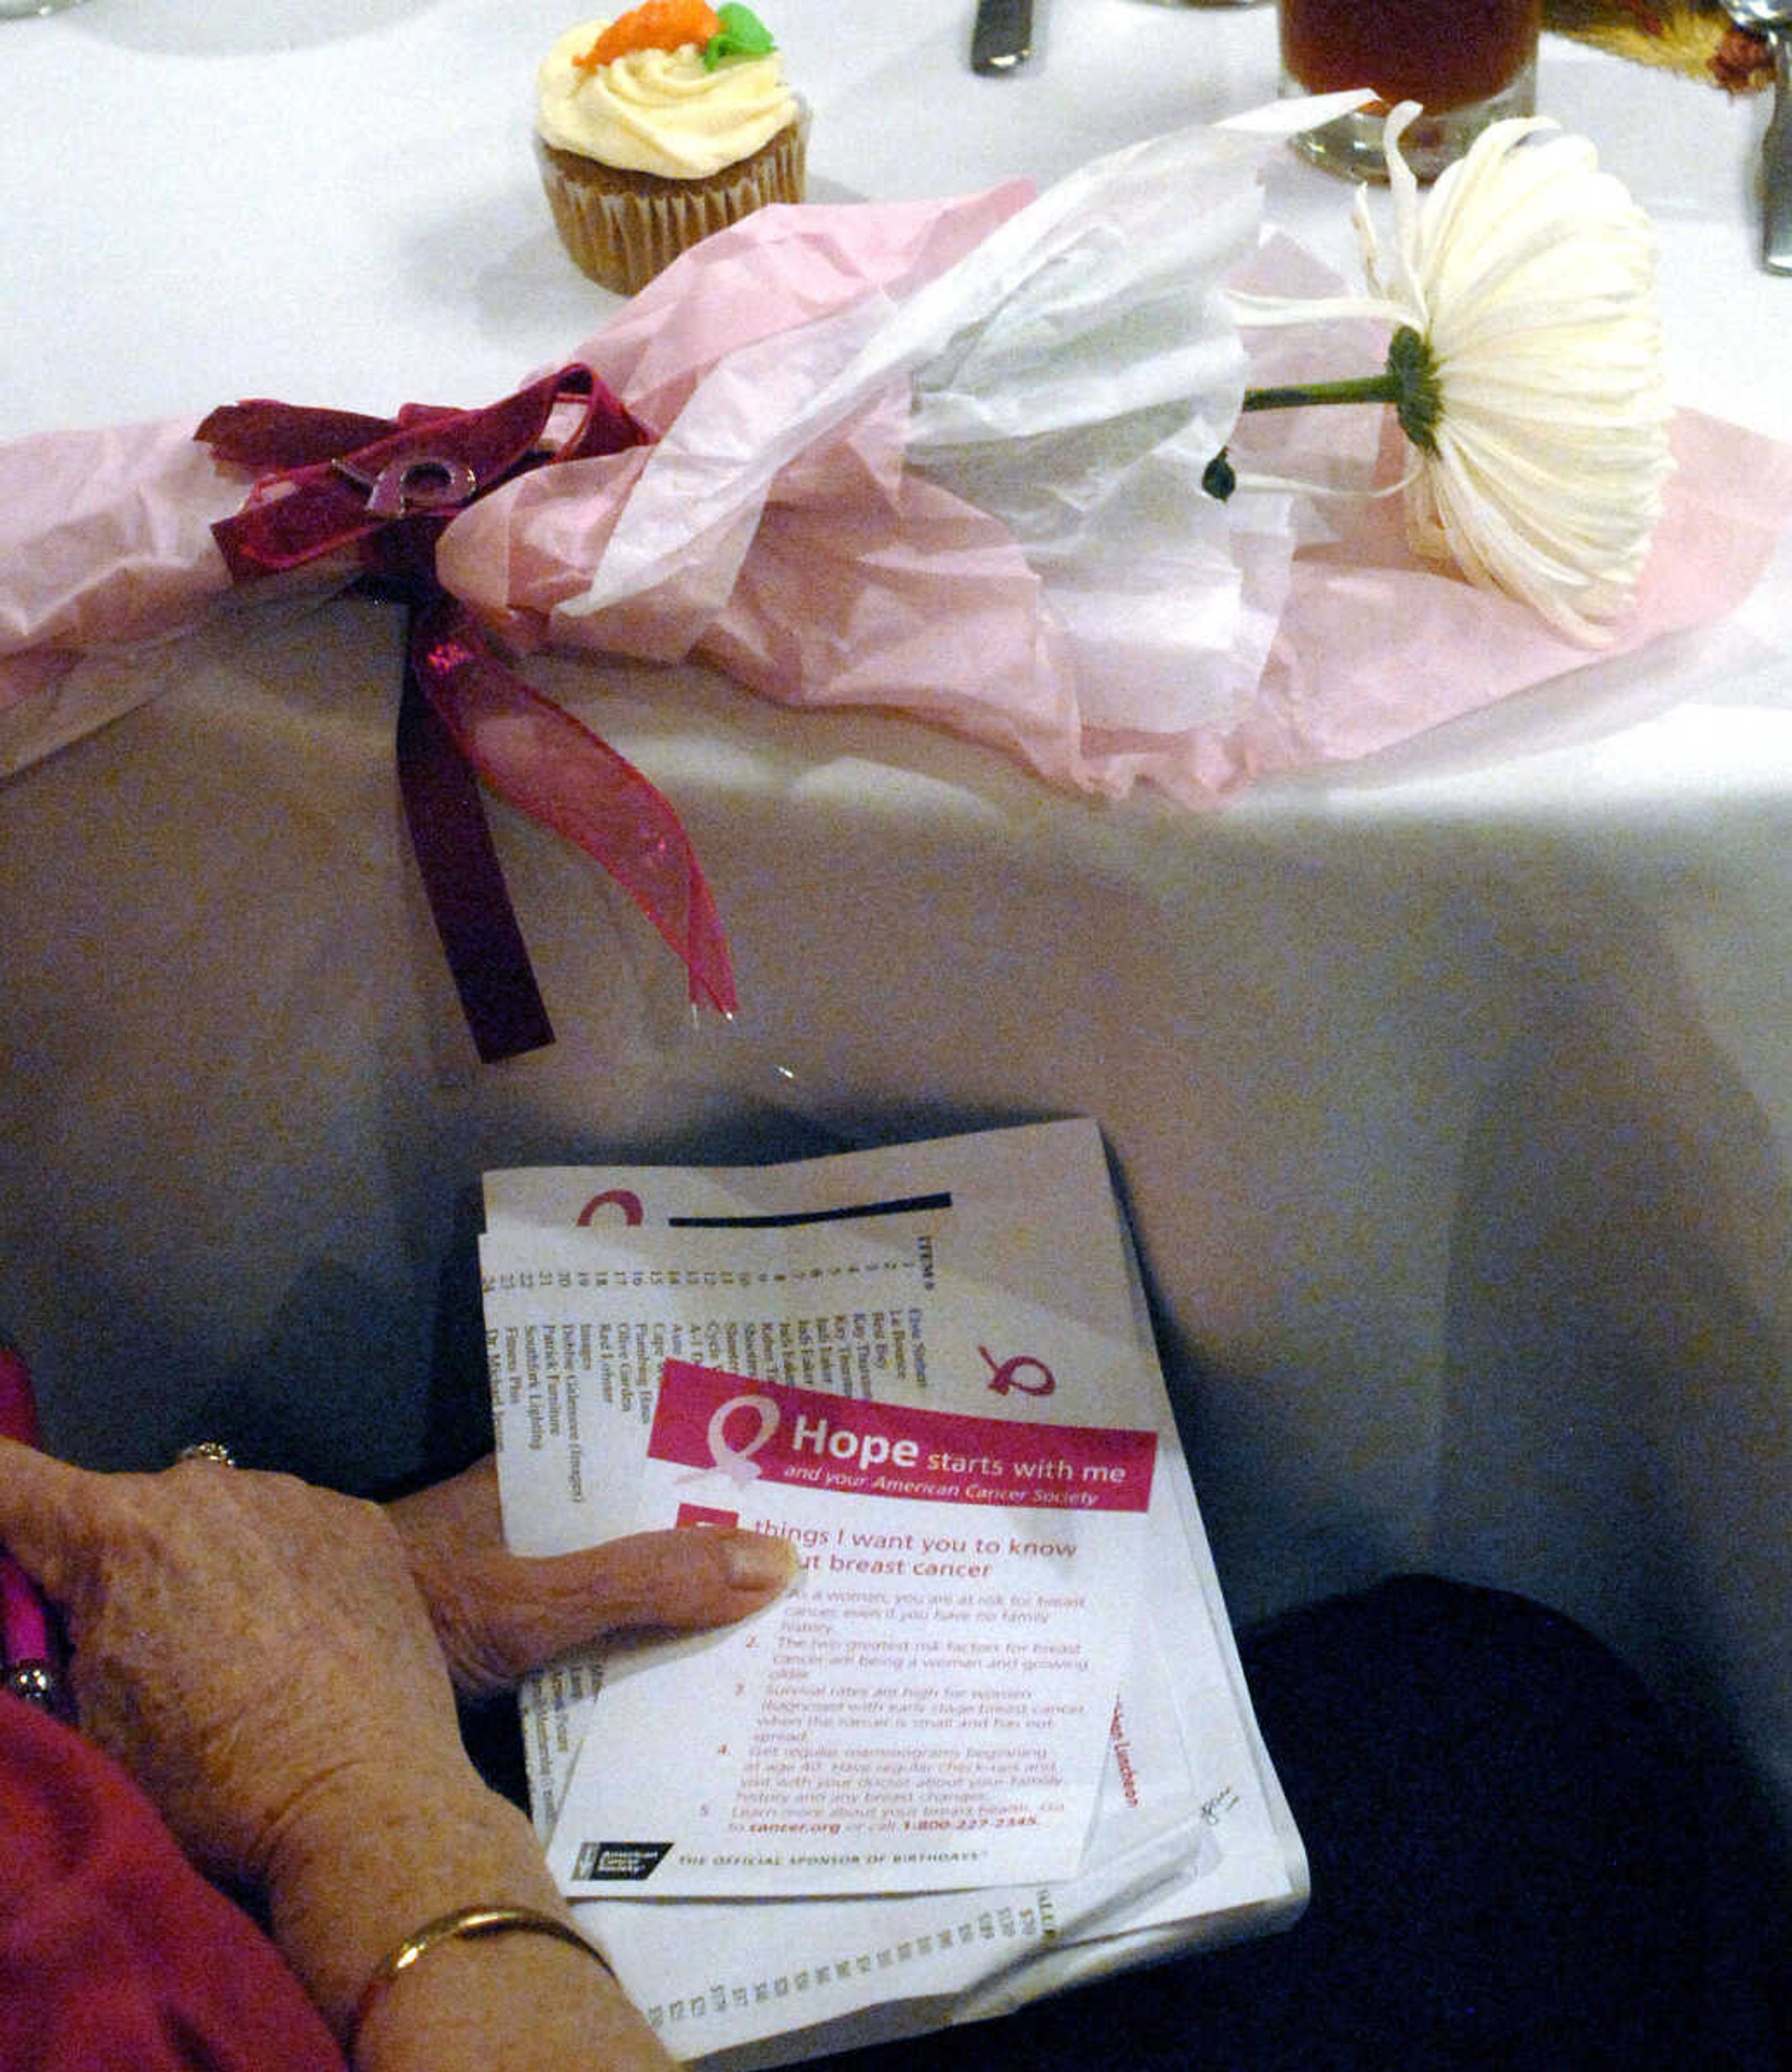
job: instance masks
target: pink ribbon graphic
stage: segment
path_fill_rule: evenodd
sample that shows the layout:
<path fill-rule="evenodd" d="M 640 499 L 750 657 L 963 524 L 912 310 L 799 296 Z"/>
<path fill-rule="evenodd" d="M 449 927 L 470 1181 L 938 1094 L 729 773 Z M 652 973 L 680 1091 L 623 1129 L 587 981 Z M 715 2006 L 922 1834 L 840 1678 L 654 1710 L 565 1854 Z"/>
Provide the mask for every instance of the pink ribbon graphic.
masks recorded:
<path fill-rule="evenodd" d="M 713 1472 L 721 1472 L 741 1490 L 763 1472 L 753 1457 L 775 1435 L 780 1420 L 778 1403 L 762 1393 L 735 1395 L 716 1407 L 709 1418 L 705 1437 L 712 1466 L 680 1478 L 680 1483 L 701 1480 Z M 729 1443 L 727 1427 L 734 1413 L 743 1410 L 751 1412 L 756 1419 L 755 1430 L 745 1445 L 737 1449 Z"/>

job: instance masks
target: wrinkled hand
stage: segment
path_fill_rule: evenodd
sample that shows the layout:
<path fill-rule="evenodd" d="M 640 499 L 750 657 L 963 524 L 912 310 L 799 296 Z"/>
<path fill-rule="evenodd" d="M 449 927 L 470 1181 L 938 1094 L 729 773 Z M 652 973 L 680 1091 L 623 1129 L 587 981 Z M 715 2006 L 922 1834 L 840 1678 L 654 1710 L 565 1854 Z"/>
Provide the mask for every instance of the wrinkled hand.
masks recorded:
<path fill-rule="evenodd" d="M 526 1671 L 596 1634 L 635 1626 L 694 1630 L 734 1622 L 762 1606 L 794 1577 L 797 1558 L 787 1542 L 757 1533 L 705 1529 L 651 1531 L 619 1539 L 581 1553 L 543 1560 L 513 1556 L 503 1547 L 495 1462 L 490 1456 L 462 1474 L 390 1505 L 388 1514 L 401 1536 L 454 1683 L 465 1693 L 480 1696 L 514 1683 Z"/>
<path fill-rule="evenodd" d="M 391 1765 L 419 1781 L 464 1767 L 451 1681 L 487 1691 L 569 1646 L 626 1624 L 701 1626 L 737 1619 L 766 1603 L 791 1575 L 795 1561 L 783 1543 L 709 1531 L 650 1533 L 556 1560 L 521 1561 L 503 1551 L 491 1464 L 387 1508 L 276 1476 L 193 1461 L 157 1474 L 100 1474 L 0 1441 L 0 1536 L 63 1610 L 72 1645 L 72 1679 L 84 1729 L 137 1777 L 191 1857 L 216 1873 L 260 1882 L 286 1823 L 358 1766 Z"/>

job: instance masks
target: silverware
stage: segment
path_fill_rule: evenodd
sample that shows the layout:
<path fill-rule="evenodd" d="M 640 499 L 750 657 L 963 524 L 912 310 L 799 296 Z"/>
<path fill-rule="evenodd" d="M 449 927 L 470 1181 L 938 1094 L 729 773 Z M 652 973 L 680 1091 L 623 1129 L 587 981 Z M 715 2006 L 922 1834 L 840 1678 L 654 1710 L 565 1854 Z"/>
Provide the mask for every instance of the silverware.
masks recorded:
<path fill-rule="evenodd" d="M 981 73 L 1003 72 L 1020 66 L 1030 54 L 1033 0 L 978 0 L 972 40 L 971 62 L 973 71 Z"/>
<path fill-rule="evenodd" d="M 1764 221 L 1761 261 L 1766 270 L 1778 273 L 1792 273 L 1792 0 L 1722 0 L 1725 10 L 1736 26 L 1763 39 L 1773 55 L 1775 76 L 1774 105 L 1762 146 Z"/>

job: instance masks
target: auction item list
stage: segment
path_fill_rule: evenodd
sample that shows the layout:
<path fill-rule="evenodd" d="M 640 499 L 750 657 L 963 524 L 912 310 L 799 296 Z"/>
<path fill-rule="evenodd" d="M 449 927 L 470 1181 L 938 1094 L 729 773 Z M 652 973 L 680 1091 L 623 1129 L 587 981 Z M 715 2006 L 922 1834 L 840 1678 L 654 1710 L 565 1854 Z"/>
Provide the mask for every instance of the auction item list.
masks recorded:
<path fill-rule="evenodd" d="M 1058 1123 L 764 1169 L 540 1169 L 487 1175 L 481 1270 L 507 1536 L 519 1552 L 547 1555 L 644 1528 L 734 1527 L 788 1537 L 803 1564 L 795 1585 L 759 1615 L 721 1633 L 622 1642 L 572 1657 L 531 1679 L 524 1706 L 532 1797 L 551 1866 L 569 1897 L 603 1906 L 600 1939 L 681 2056 L 774 2036 L 877 2000 L 959 1993 L 1084 1918 L 1091 1934 L 1169 1933 L 1186 1921 L 1190 1881 L 1217 1910 L 1298 1900 L 1289 1828 L 1242 1696 L 1190 1491 L 1093 1125 Z M 682 1947 L 732 1951 L 734 1973 L 705 1985 L 660 1977 L 661 1936 L 696 1905 L 705 1924 Z M 759 1956 L 771 1932 L 826 1950 L 864 1942 L 846 1964 Z M 1169 1675 L 1153 1629 L 1168 1604 L 1194 1674 Z"/>

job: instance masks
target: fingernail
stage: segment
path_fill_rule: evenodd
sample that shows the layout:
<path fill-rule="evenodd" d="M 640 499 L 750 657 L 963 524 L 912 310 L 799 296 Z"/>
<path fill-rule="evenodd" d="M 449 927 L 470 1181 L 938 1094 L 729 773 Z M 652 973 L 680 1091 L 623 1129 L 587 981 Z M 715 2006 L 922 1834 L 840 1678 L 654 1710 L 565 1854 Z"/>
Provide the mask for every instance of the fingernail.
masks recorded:
<path fill-rule="evenodd" d="M 745 1531 L 730 1536 L 725 1550 L 725 1567 L 729 1583 L 735 1588 L 768 1593 L 785 1587 L 796 1573 L 799 1556 L 792 1542 L 779 1536 Z"/>

